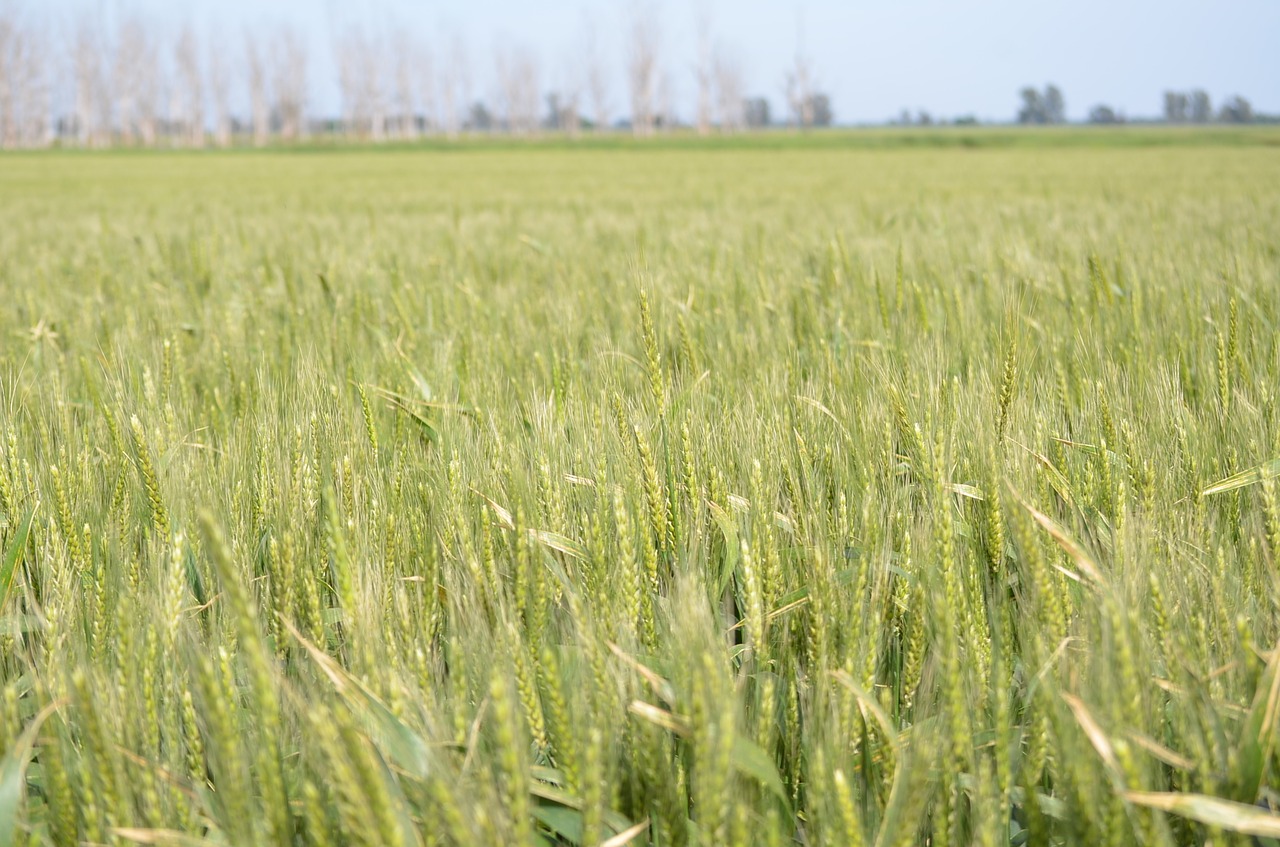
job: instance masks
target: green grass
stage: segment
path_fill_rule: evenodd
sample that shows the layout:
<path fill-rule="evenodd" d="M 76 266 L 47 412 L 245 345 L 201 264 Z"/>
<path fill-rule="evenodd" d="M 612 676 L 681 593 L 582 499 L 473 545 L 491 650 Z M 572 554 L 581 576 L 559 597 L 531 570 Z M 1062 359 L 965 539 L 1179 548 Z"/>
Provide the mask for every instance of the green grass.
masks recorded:
<path fill-rule="evenodd" d="M 624 131 L 611 131 L 600 135 L 586 130 L 575 137 L 553 132 L 523 139 L 505 134 L 467 134 L 454 139 L 432 135 L 413 140 L 388 140 L 375 146 L 339 136 L 316 135 L 295 143 L 278 143 L 266 148 L 253 148 L 250 138 L 237 138 L 231 150 L 215 153 L 238 152 L 253 155 L 269 152 L 286 154 L 347 152 L 364 157 L 376 153 L 428 150 L 437 152 L 482 153 L 540 150 L 569 151 L 672 150 L 704 152 L 766 150 L 836 150 L 930 148 L 1032 148 L 1084 147 L 1095 148 L 1213 146 L 1280 147 L 1280 124 L 1268 123 L 1253 125 L 1169 125 L 1155 124 L 1038 126 L 1001 125 L 938 125 L 927 127 L 880 126 L 825 128 L 803 132 L 781 127 L 765 130 L 703 137 L 687 127 L 646 138 L 637 138 Z M 119 147 L 104 151 L 69 146 L 58 150 L 63 156 L 152 156 L 164 152 L 191 155 L 192 150 Z M 31 155 L 46 156 L 48 151 L 37 151 Z M 23 156 L 24 150 L 9 155 Z"/>
<path fill-rule="evenodd" d="M 386 844 L 1197 844 L 1276 834 L 1276 818 L 1251 804 L 1279 799 L 1280 634 L 1280 166 L 1269 130 L 1187 134 L 1130 129 L 1117 134 L 857 133 L 722 145 L 462 145 L 458 156 L 412 149 L 157 155 L 21 154 L 0 163 L 0 844 Z M 902 140 L 935 137 L 991 140 L 970 150 Z"/>

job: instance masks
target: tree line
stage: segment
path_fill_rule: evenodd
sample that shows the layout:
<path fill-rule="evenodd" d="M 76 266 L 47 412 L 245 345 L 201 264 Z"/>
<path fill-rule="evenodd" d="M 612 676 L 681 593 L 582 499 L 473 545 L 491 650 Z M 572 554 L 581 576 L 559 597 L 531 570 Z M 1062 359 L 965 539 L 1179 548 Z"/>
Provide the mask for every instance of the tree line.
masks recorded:
<path fill-rule="evenodd" d="M 1229 96 L 1215 113 L 1210 95 L 1201 88 L 1187 92 L 1165 91 L 1163 97 L 1163 120 L 1169 124 L 1250 123 L 1261 117 L 1256 115 L 1249 101 L 1240 95 Z M 1061 124 L 1067 122 L 1064 93 L 1055 85 L 1049 83 L 1042 92 L 1031 85 L 1020 90 L 1020 107 L 1017 114 L 1018 122 L 1024 124 Z M 1099 104 L 1092 107 L 1088 115 L 1088 122 L 1095 124 L 1114 124 L 1127 122 L 1124 114 L 1106 104 Z"/>
<path fill-rule="evenodd" d="M 495 49 L 489 67 L 489 97 L 480 96 L 477 78 L 484 63 L 476 63 L 459 37 L 436 50 L 405 29 L 376 34 L 356 27 L 341 32 L 330 45 L 341 107 L 338 115 L 319 115 L 311 98 L 312 65 L 308 42 L 301 31 L 285 24 L 267 32 L 247 30 L 235 39 L 203 38 L 189 24 L 171 35 L 139 16 L 127 17 L 111 30 L 83 21 L 70 35 L 55 39 L 46 28 L 0 7 L 0 145 L 11 148 L 57 144 L 87 146 L 195 146 L 291 142 L 318 135 L 377 141 L 482 132 L 530 136 L 540 132 L 627 131 L 645 137 L 676 125 L 671 67 L 690 67 L 665 54 L 657 20 L 638 4 L 624 24 L 625 115 L 614 102 L 610 81 L 615 68 L 591 25 L 586 26 L 567 69 L 549 82 L 535 53 L 519 44 Z M 691 66 L 697 101 L 691 126 L 701 133 L 734 132 L 776 123 L 767 98 L 746 93 L 743 69 L 731 50 L 713 40 L 707 20 L 699 24 L 697 54 Z M 783 85 L 788 126 L 829 126 L 834 120 L 829 96 L 819 91 L 811 60 L 798 51 Z"/>
<path fill-rule="evenodd" d="M 86 20 L 62 36 L 0 5 L 0 146 L 193 146 L 295 142 L 313 135 L 371 141 L 483 133 L 531 136 L 540 133 L 629 132 L 642 138 L 683 124 L 673 105 L 676 76 L 688 74 L 696 95 L 690 126 L 700 133 L 730 133 L 782 124 L 803 128 L 833 125 L 832 99 L 820 89 L 811 59 L 798 49 L 780 87 L 785 113 L 775 116 L 769 97 L 747 93 L 743 68 L 732 49 L 714 39 L 707 18 L 698 21 L 696 54 L 690 62 L 666 53 L 657 17 L 639 0 L 623 18 L 623 52 L 613 57 L 603 48 L 594 25 L 585 26 L 563 70 L 547 75 L 536 53 L 516 43 L 497 48 L 487 62 L 476 62 L 461 38 L 431 46 L 404 28 L 381 33 L 345 28 L 330 43 L 340 105 L 338 114 L 320 115 L 311 95 L 313 82 L 311 46 L 303 32 L 289 25 L 246 31 L 233 38 L 205 37 L 188 25 L 172 33 L 135 14 L 108 28 Z M 1241 95 L 1228 98 L 1216 109 L 1205 90 L 1164 92 L 1163 117 L 1170 124 L 1245 123 L 1264 120 Z M 1016 122 L 1047 125 L 1067 123 L 1065 96 L 1057 85 L 1027 86 L 1020 91 Z M 1100 103 L 1089 110 L 1089 123 L 1125 123 L 1124 113 Z M 926 111 L 914 117 L 906 110 L 894 123 L 928 125 L 936 122 Z M 625 103 L 614 103 L 612 77 L 621 70 Z M 480 75 L 492 81 L 481 96 Z M 957 124 L 978 123 L 973 116 L 954 120 Z"/>

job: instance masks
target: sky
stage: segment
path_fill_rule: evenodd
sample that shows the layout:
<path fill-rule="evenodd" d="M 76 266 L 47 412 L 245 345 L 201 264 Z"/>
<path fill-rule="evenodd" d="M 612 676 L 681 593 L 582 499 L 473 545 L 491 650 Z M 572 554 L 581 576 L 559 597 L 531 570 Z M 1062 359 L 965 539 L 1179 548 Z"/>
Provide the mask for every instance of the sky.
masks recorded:
<path fill-rule="evenodd" d="M 989 0 L 980 3 L 937 0 L 538 0 L 103 0 L 0 0 L 51 19 L 63 31 L 84 20 L 101 21 L 108 31 L 123 15 L 139 14 L 172 33 L 187 24 L 236 53 L 241 29 L 288 25 L 303 33 L 308 45 L 312 111 L 336 115 L 340 106 L 332 44 L 353 26 L 371 34 L 407 31 L 437 54 L 437 64 L 461 43 L 477 98 L 493 98 L 496 54 L 517 46 L 538 56 L 542 88 L 551 89 L 581 70 L 580 56 L 592 30 L 605 56 L 612 84 L 611 104 L 616 116 L 628 111 L 625 86 L 626 33 L 637 2 L 655 16 L 661 36 L 660 56 L 679 116 L 691 119 L 696 98 L 695 71 L 700 21 L 705 21 L 716 50 L 739 61 L 748 94 L 768 97 L 777 115 L 783 110 L 786 73 L 798 54 L 806 56 L 840 123 L 876 123 L 922 109 L 941 119 L 971 114 L 987 122 L 1013 119 L 1020 88 L 1054 83 L 1064 92 L 1069 119 L 1082 120 L 1094 105 L 1106 104 L 1132 118 L 1159 116 L 1165 90 L 1205 89 L 1216 105 L 1236 93 L 1249 99 L 1256 111 L 1280 114 L 1280 0 L 1073 0 Z"/>

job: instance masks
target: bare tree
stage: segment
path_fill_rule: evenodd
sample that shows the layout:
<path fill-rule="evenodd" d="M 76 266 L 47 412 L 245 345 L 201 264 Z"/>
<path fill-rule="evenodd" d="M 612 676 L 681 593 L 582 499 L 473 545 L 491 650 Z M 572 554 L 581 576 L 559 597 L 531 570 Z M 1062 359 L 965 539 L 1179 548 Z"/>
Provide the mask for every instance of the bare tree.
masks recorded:
<path fill-rule="evenodd" d="M 38 145 L 46 142 L 49 134 L 50 86 L 45 62 L 46 46 L 41 34 L 32 25 L 26 25 L 12 12 L 0 11 L 0 144 L 7 148 Z"/>
<path fill-rule="evenodd" d="M 512 115 L 513 107 L 513 100 L 518 96 L 515 89 L 519 84 L 511 59 L 505 53 L 503 48 L 499 47 L 494 50 L 495 69 L 494 67 L 496 91 L 493 100 L 495 107 L 495 114 L 499 128 L 505 127 L 512 131 L 514 122 Z"/>
<path fill-rule="evenodd" d="M 232 119 L 230 105 L 230 87 L 231 81 L 225 53 L 219 46 L 220 39 L 216 37 L 211 39 L 208 60 L 209 64 L 210 90 L 213 109 L 213 119 L 214 141 L 218 147 L 228 147 L 232 140 Z"/>
<path fill-rule="evenodd" d="M 696 123 L 697 130 L 700 135 L 707 135 L 711 132 L 713 101 L 713 88 L 715 72 L 710 33 L 710 26 L 705 6 L 698 19 L 698 54 L 695 69 L 695 78 L 697 86 Z"/>
<path fill-rule="evenodd" d="M 798 49 L 792 69 L 788 72 L 786 84 L 786 97 L 793 124 L 805 129 L 813 125 L 813 84 L 812 73 L 809 61 Z"/>
<path fill-rule="evenodd" d="M 0 144 L 7 148 L 14 145 L 18 119 L 16 102 L 20 79 L 19 65 L 25 63 L 23 59 L 23 33 L 18 23 L 12 16 L 12 12 L 4 10 L 0 12 Z"/>
<path fill-rule="evenodd" d="M 22 75 L 24 83 L 18 90 L 18 102 L 20 119 L 18 137 L 23 146 L 43 146 L 51 140 L 52 126 L 52 72 L 48 67 L 46 59 L 50 52 L 48 38 L 44 32 L 32 30 L 29 37 L 32 46 L 26 57 L 26 73 Z"/>
<path fill-rule="evenodd" d="M 82 22 L 78 28 L 72 44 L 76 132 L 80 144 L 88 146 L 101 146 L 110 142 L 112 107 L 103 46 L 99 38 L 97 30 L 87 22 Z"/>
<path fill-rule="evenodd" d="M 435 58 L 429 48 L 420 44 L 420 52 L 413 68 L 415 76 L 414 86 L 418 94 L 418 99 L 424 132 L 434 132 L 439 123 L 438 108 L 438 94 L 435 82 Z"/>
<path fill-rule="evenodd" d="M 268 142 L 270 134 L 270 104 L 266 63 L 260 45 L 251 33 L 245 32 L 245 67 L 249 93 L 253 141 L 256 146 L 263 146 Z"/>
<path fill-rule="evenodd" d="M 419 93 L 422 79 L 430 76 L 424 67 L 425 57 L 419 45 L 400 29 L 394 35 L 391 43 L 393 115 L 391 119 L 392 128 L 395 135 L 402 138 L 412 138 L 418 135 L 417 115 L 420 102 Z"/>
<path fill-rule="evenodd" d="M 606 131 L 609 127 L 611 106 L 609 96 L 608 73 L 604 58 L 601 54 L 596 28 L 593 22 L 588 20 L 585 27 L 585 44 L 583 65 L 585 69 L 585 85 L 588 99 L 591 106 L 591 118 L 596 132 Z"/>
<path fill-rule="evenodd" d="M 654 130 L 664 131 L 676 125 L 678 120 L 675 110 L 676 94 L 675 83 L 670 73 L 661 73 L 658 78 L 655 93 L 653 121 Z"/>
<path fill-rule="evenodd" d="M 496 70 L 499 89 L 499 108 L 509 131 L 516 135 L 525 136 L 533 134 L 538 129 L 538 114 L 540 102 L 537 61 L 531 52 L 524 48 L 516 48 L 509 50 L 499 50 L 496 55 Z"/>
<path fill-rule="evenodd" d="M 158 136 L 160 70 L 156 42 L 142 18 L 132 17 L 123 21 L 118 31 L 112 75 L 112 86 L 115 99 L 116 119 L 122 139 L 148 146 L 155 144 Z"/>
<path fill-rule="evenodd" d="M 581 130 L 581 94 L 579 88 L 576 84 L 571 83 L 566 89 L 559 127 L 571 138 L 576 138 Z"/>
<path fill-rule="evenodd" d="M 139 19 L 134 17 L 122 22 L 117 35 L 115 57 L 112 72 L 112 88 L 115 99 L 115 107 L 121 140 L 126 144 L 138 141 L 140 136 L 137 102 L 143 69 L 136 60 L 146 52 L 146 34 Z"/>
<path fill-rule="evenodd" d="M 360 135 L 363 116 L 363 104 L 361 100 L 361 88 L 359 75 L 361 66 L 357 52 L 361 48 L 356 42 L 356 34 L 347 34 L 336 42 L 334 46 L 341 106 L 341 121 L 343 132 L 352 135 Z"/>
<path fill-rule="evenodd" d="M 196 147 L 203 146 L 205 139 L 203 74 L 200 67 L 198 43 L 194 31 L 188 26 L 184 26 L 175 45 L 174 55 L 176 74 L 175 103 L 177 107 L 171 117 L 179 124 L 182 141 Z"/>
<path fill-rule="evenodd" d="M 387 102 L 384 69 L 385 52 L 381 43 L 371 37 L 365 43 L 366 48 L 363 57 L 362 79 L 363 83 L 363 97 L 369 105 L 370 119 L 370 137 L 377 142 L 383 141 L 386 137 Z"/>
<path fill-rule="evenodd" d="M 717 119 L 722 132 L 733 132 L 742 128 L 745 122 L 744 105 L 744 86 L 742 72 L 738 63 L 722 51 L 718 51 L 714 63 L 714 81 L 716 100 Z"/>
<path fill-rule="evenodd" d="M 285 26 L 278 31 L 273 53 L 272 84 L 275 97 L 275 110 L 281 138 L 286 141 L 296 141 L 306 135 L 306 114 L 308 57 L 305 42 L 293 27 Z"/>
<path fill-rule="evenodd" d="M 642 2 L 638 2 L 633 6 L 630 24 L 630 38 L 628 60 L 628 75 L 633 131 L 637 136 L 650 136 L 654 129 L 658 79 L 658 31 L 652 7 Z"/>
<path fill-rule="evenodd" d="M 555 92 L 547 95 L 548 115 L 548 124 L 553 129 L 563 131 L 570 137 L 576 137 L 580 131 L 582 88 L 582 75 L 575 62 L 560 72 L 562 83 Z"/>
<path fill-rule="evenodd" d="M 343 102 L 344 120 L 348 132 L 377 141 L 385 140 L 387 119 L 387 88 L 384 70 L 385 52 L 381 41 L 357 29 L 346 32 L 336 45 L 339 73 L 339 84 Z"/>
<path fill-rule="evenodd" d="M 448 59 L 445 63 L 439 78 L 440 84 L 441 121 L 447 135 L 452 138 L 459 134 L 470 95 L 470 77 L 465 45 L 460 37 L 455 36 L 452 42 Z"/>

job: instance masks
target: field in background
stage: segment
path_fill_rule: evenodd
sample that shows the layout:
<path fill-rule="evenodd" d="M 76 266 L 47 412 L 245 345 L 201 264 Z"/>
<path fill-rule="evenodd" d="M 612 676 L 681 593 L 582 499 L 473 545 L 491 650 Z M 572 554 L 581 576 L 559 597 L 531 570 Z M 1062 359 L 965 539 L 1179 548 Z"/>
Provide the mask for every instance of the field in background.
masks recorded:
<path fill-rule="evenodd" d="M 23 153 L 0 160 L 0 826 L 20 843 L 415 844 L 1197 844 L 1219 829 L 1280 836 L 1278 819 L 1253 804 L 1278 801 L 1280 687 L 1280 164 L 1273 130 L 1178 132 L 1131 128 L 1112 134 L 945 132 L 1017 140 L 954 150 L 885 130 L 883 146 L 803 139 L 702 149 L 686 140 L 588 150 L 550 142 L 413 150 L 140 154 Z"/>
<path fill-rule="evenodd" d="M 618 130 L 599 134 L 587 130 L 572 137 L 560 131 L 519 138 L 506 134 L 467 133 L 455 138 L 437 135 L 410 141 L 391 139 L 373 145 L 333 136 L 312 136 L 297 142 L 274 141 L 264 148 L 255 148 L 250 137 L 236 137 L 228 149 L 194 151 L 196 155 L 224 155 L 229 152 L 348 152 L 366 155 L 379 152 L 428 151 L 472 152 L 549 150 L 587 151 L 610 150 L 684 150 L 693 151 L 805 149 L 842 150 L 918 148 L 1034 148 L 1057 147 L 1280 146 L 1280 125 L 1169 125 L 1136 123 L 1123 125 L 1030 126 L 990 124 L 917 127 L 885 125 L 850 128 L 828 128 L 806 131 L 782 128 L 702 136 L 686 127 L 643 139 Z M 104 151 L 70 146 L 57 151 L 67 155 L 154 155 L 158 152 L 193 153 L 184 149 L 114 147 Z"/>

